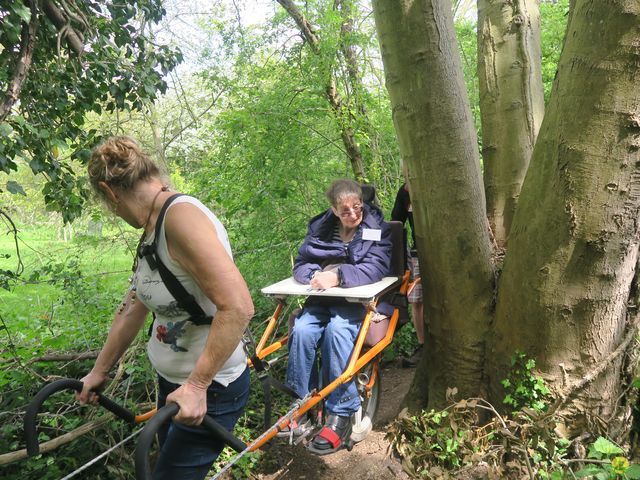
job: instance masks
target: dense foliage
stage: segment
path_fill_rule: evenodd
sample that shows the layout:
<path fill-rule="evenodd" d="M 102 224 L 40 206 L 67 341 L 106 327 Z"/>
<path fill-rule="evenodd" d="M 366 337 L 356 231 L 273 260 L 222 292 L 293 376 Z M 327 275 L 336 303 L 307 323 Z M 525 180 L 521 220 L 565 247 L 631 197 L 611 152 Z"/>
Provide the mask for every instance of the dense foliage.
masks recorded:
<path fill-rule="evenodd" d="M 166 92 L 165 76 L 182 58 L 177 51 L 155 43 L 148 36 L 147 24 L 159 21 L 165 13 L 160 0 L 139 0 L 128 2 L 58 2 L 46 0 L 42 2 L 4 2 L 0 7 L 0 91 L 6 92 L 0 124 L 0 171 L 8 173 L 16 170 L 19 161 L 26 161 L 34 174 L 42 174 L 46 179 L 41 191 L 49 208 L 60 211 L 67 222 L 80 215 L 87 193 L 85 183 L 76 173 L 75 160 L 84 161 L 96 139 L 96 131 L 84 128 L 86 113 L 141 108 L 145 102 L 154 100 L 158 92 Z M 13 179 L 6 183 L 6 189 L 14 193 L 24 193 L 23 187 Z"/>

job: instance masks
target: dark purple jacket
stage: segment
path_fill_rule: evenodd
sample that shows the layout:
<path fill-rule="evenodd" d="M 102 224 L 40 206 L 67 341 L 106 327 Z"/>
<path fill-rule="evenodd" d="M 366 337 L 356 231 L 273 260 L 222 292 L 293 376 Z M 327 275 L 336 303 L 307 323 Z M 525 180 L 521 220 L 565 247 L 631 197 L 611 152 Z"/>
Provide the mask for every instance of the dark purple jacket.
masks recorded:
<path fill-rule="evenodd" d="M 342 287 L 353 287 L 377 282 L 390 274 L 391 254 L 392 247 L 391 240 L 391 232 L 388 224 L 383 221 L 382 211 L 364 204 L 363 219 L 348 247 L 341 242 L 332 241 L 333 230 L 340 220 L 330 209 L 310 220 L 307 234 L 298 252 L 293 271 L 294 277 L 300 283 L 309 284 L 313 274 L 329 264 L 341 264 L 339 268 Z M 381 237 L 379 241 L 367 240 L 362 239 L 363 229 L 381 230 Z"/>

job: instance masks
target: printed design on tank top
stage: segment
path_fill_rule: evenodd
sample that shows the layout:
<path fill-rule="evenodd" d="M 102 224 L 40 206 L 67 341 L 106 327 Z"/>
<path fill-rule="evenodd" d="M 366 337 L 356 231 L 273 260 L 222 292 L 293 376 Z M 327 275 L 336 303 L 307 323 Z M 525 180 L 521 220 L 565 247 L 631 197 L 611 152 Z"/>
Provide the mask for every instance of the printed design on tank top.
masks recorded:
<path fill-rule="evenodd" d="M 166 325 L 162 324 L 156 326 L 155 333 L 156 339 L 160 342 L 169 345 L 174 352 L 188 352 L 188 349 L 178 345 L 178 340 L 182 337 L 186 330 L 184 327 L 189 319 L 175 322 L 168 321 Z M 154 309 L 155 313 L 165 318 L 177 317 L 184 316 L 186 312 L 179 307 L 178 303 L 175 299 L 164 305 L 156 305 Z M 153 285 L 157 286 L 162 284 L 162 281 L 153 279 L 146 275 L 141 278 L 136 274 L 133 279 L 134 289 L 139 283 L 145 286 Z M 150 294 L 140 293 L 139 296 L 144 301 L 151 302 L 153 296 Z"/>
<path fill-rule="evenodd" d="M 156 337 L 161 343 L 169 344 L 171 349 L 175 352 L 187 352 L 187 349 L 178 345 L 177 343 L 180 337 L 184 334 L 185 330 L 183 327 L 188 320 L 183 320 L 178 322 L 168 322 L 167 325 L 158 325 L 156 328 Z"/>
<path fill-rule="evenodd" d="M 185 315 L 186 311 L 180 308 L 176 300 L 173 300 L 166 305 L 157 305 L 155 309 L 156 313 L 164 317 L 177 317 Z"/>

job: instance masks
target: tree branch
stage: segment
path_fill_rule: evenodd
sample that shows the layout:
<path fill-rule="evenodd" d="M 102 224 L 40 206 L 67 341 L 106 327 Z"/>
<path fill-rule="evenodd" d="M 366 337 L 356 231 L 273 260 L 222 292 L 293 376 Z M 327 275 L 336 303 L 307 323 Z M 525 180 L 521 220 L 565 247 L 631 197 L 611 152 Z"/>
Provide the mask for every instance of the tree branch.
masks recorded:
<path fill-rule="evenodd" d="M 89 359 L 93 359 L 97 358 L 99 351 L 95 350 L 96 351 L 90 351 L 79 353 L 55 354 L 50 354 L 37 357 L 30 359 L 27 363 L 29 364 L 37 362 L 49 362 L 68 361 L 72 361 Z"/>
<path fill-rule="evenodd" d="M 291 0 L 276 0 L 286 10 L 296 23 L 300 30 L 304 38 L 310 46 L 314 53 L 319 53 L 318 43 L 318 39 L 313 30 L 311 25 L 297 7 Z"/>
<path fill-rule="evenodd" d="M 84 44 L 81 38 L 81 36 L 69 23 L 68 19 L 65 15 L 52 0 L 43 0 L 43 11 L 57 29 L 60 35 L 64 37 L 70 49 L 79 56 L 83 54 L 84 50 Z"/>
<path fill-rule="evenodd" d="M 4 210 L 0 209 L 0 217 L 4 217 L 6 222 L 10 224 L 11 228 L 9 233 L 13 235 L 15 247 L 18 263 L 15 273 L 16 277 L 22 274 L 24 270 L 24 265 L 22 261 L 18 240 L 18 230 L 15 224 L 9 215 Z M 0 116 L 0 123 L 3 119 Z"/>
<path fill-rule="evenodd" d="M 22 28 L 21 37 L 21 44 L 18 61 L 16 65 L 14 73 L 4 98 L 0 106 L 0 122 L 3 122 L 8 116 L 13 106 L 19 97 L 22 86 L 27 77 L 32 60 L 35 43 L 35 39 L 38 23 L 38 18 L 35 0 L 29 0 L 29 5 L 31 12 L 31 17 L 28 24 L 24 23 Z"/>
<path fill-rule="evenodd" d="M 112 414 L 108 414 L 101 417 L 96 420 L 81 426 L 67 433 L 46 442 L 40 444 L 40 453 L 45 453 L 54 450 L 63 445 L 68 443 L 85 434 L 100 427 L 113 418 Z M 26 449 L 22 449 L 20 450 L 0 455 L 0 466 L 22 460 L 28 457 Z"/>

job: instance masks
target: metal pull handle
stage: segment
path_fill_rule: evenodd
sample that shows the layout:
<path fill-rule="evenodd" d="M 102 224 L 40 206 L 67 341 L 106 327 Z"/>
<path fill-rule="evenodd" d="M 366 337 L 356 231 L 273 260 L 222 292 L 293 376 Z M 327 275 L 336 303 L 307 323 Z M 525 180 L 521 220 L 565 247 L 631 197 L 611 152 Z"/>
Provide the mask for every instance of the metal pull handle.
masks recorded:
<path fill-rule="evenodd" d="M 169 403 L 157 411 L 153 418 L 148 421 L 140 435 L 137 444 L 135 452 L 135 463 L 136 479 L 141 480 L 151 480 L 151 471 L 148 459 L 151 445 L 158 431 L 162 425 L 176 414 L 177 414 L 180 408 L 178 404 L 174 403 Z M 237 452 L 241 452 L 246 449 L 246 444 L 237 438 L 209 416 L 205 416 L 203 420 L 202 425 L 215 437 L 222 440 Z"/>
<path fill-rule="evenodd" d="M 35 396 L 27 407 L 24 419 L 24 429 L 27 453 L 30 457 L 39 454 L 39 443 L 36 429 L 37 419 L 37 415 L 44 401 L 49 397 L 58 391 L 70 389 L 78 392 L 82 392 L 83 384 L 81 381 L 73 379 L 61 379 L 50 384 L 41 389 Z M 98 394 L 98 403 L 102 406 L 127 422 L 132 424 L 135 423 L 135 415 L 130 411 L 98 392 L 94 392 Z"/>

